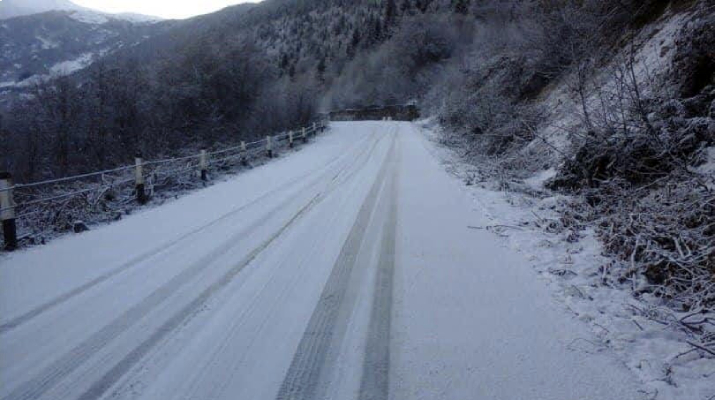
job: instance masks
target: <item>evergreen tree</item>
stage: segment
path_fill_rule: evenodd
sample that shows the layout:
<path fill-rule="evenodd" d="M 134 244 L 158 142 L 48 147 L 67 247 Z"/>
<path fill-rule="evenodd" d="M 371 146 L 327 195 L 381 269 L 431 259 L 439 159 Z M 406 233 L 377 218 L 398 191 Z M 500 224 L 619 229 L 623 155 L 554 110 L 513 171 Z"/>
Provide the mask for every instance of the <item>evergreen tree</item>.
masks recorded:
<path fill-rule="evenodd" d="M 373 16 L 370 16 L 366 24 L 368 28 L 368 32 L 366 36 L 367 40 L 363 40 L 363 47 L 367 47 L 372 44 L 380 43 L 383 40 L 382 22 L 381 18 Z"/>
<path fill-rule="evenodd" d="M 355 48 L 357 48 L 358 44 L 360 43 L 361 37 L 360 33 L 358 29 L 354 29 L 350 44 Z"/>
<path fill-rule="evenodd" d="M 279 69 L 280 67 L 281 71 L 285 71 L 287 68 L 289 64 L 288 55 L 285 53 L 283 53 L 280 60 L 279 65 Z"/>
<path fill-rule="evenodd" d="M 411 0 L 403 0 L 400 7 L 401 13 L 404 15 L 408 14 L 411 12 L 412 6 Z"/>
<path fill-rule="evenodd" d="M 427 9 L 429 8 L 430 2 L 429 0 L 416 0 L 415 5 L 418 10 L 422 13 L 426 13 Z"/>
<path fill-rule="evenodd" d="M 395 0 L 387 0 L 385 8 L 385 27 L 389 29 L 390 27 L 394 26 L 397 14 L 397 9 L 396 5 Z"/>
<path fill-rule="evenodd" d="M 376 18 L 374 24 L 374 29 L 373 33 L 374 37 L 374 43 L 378 43 L 382 41 L 383 35 L 381 20 L 378 18 Z"/>
<path fill-rule="evenodd" d="M 325 56 L 322 56 L 319 61 L 316 70 L 316 74 L 317 78 L 320 82 L 324 82 L 325 77 L 326 65 L 326 60 Z"/>
<path fill-rule="evenodd" d="M 352 36 L 349 43 L 348 44 L 346 52 L 347 54 L 350 58 L 354 57 L 357 51 L 361 38 L 360 33 L 358 29 L 354 29 Z"/>
<path fill-rule="evenodd" d="M 452 4 L 453 9 L 455 13 L 459 14 L 466 15 L 469 13 L 470 4 L 471 0 L 454 0 Z"/>

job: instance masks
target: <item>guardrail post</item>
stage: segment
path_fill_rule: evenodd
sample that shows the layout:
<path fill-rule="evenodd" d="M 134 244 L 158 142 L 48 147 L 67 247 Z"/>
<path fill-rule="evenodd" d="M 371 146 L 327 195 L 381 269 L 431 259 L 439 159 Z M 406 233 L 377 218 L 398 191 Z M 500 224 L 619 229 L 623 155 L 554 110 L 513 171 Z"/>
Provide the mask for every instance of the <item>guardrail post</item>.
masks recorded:
<path fill-rule="evenodd" d="M 148 199 L 145 190 L 145 181 L 143 173 L 143 160 L 141 155 L 137 155 L 135 159 L 135 184 L 137 201 L 141 204 L 146 204 Z"/>
<path fill-rule="evenodd" d="M 247 158 L 247 150 L 246 143 L 245 141 L 241 141 L 241 163 L 243 166 L 247 166 L 248 165 Z"/>
<path fill-rule="evenodd" d="M 304 126 L 302 129 L 302 137 L 303 143 L 307 143 L 307 134 L 306 129 Z"/>
<path fill-rule="evenodd" d="M 266 146 L 267 154 L 268 158 L 273 158 L 272 142 L 272 138 L 269 134 L 266 138 L 267 143 Z"/>
<path fill-rule="evenodd" d="M 201 180 L 206 181 L 208 177 L 207 172 L 208 165 L 207 158 L 207 151 L 202 149 L 200 153 L 200 174 Z"/>
<path fill-rule="evenodd" d="M 289 131 L 289 147 L 292 148 L 294 147 L 293 134 L 293 130 Z"/>
<path fill-rule="evenodd" d="M 4 241 L 6 250 L 11 251 L 17 249 L 18 245 L 16 221 L 15 208 L 11 189 L 12 185 L 12 177 L 10 173 L 6 172 L 0 172 L 0 211 L 0 218 L 2 222 Z"/>

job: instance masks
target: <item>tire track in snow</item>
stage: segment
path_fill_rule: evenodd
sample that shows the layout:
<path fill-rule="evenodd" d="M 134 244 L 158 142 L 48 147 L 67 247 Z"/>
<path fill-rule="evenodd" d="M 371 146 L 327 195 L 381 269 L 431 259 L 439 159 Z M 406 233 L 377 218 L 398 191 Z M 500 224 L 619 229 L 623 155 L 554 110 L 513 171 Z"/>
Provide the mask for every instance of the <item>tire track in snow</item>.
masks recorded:
<path fill-rule="evenodd" d="M 348 183 L 361 171 L 368 165 L 376 148 L 385 138 L 381 137 L 376 140 L 377 135 L 373 132 L 366 142 L 374 141 L 371 145 L 365 146 L 361 152 L 354 157 L 349 167 L 335 173 L 331 180 L 330 186 L 326 190 L 321 196 L 321 200 L 336 190 Z M 192 399 L 197 398 L 220 398 L 220 393 L 224 393 L 225 387 L 230 380 L 227 379 L 216 381 L 211 388 L 210 392 L 201 391 L 197 392 L 197 387 L 202 378 L 196 377 L 190 387 L 180 398 Z M 209 365 L 213 367 L 203 366 L 196 366 L 208 373 L 214 369 L 219 358 L 227 356 L 224 351 L 228 344 L 227 342 L 223 342 L 215 351 Z M 262 315 L 251 316 L 250 318 L 262 320 L 260 325 L 262 328 L 269 319 L 270 310 Z M 245 355 L 241 356 L 237 356 L 232 365 L 243 364 Z M 138 381 L 125 381 L 120 385 L 124 388 L 130 387 Z M 280 301 L 275 299 L 279 299 L 286 293 L 280 293 L 282 294 L 270 300 L 276 307 Z M 248 311 L 244 314 L 236 317 L 240 320 L 249 317 L 247 316 L 254 311 Z M 234 333 L 244 323 L 239 322 L 230 329 Z M 255 337 L 246 344 L 249 346 L 259 338 Z M 228 333 L 225 338 L 234 337 L 233 333 Z M 134 369 L 141 369 L 141 364 L 137 364 Z M 114 392 L 118 389 L 114 387 L 109 389 Z M 210 379 L 217 379 L 212 374 Z M 125 375 L 131 372 L 125 371 Z"/>
<path fill-rule="evenodd" d="M 206 269 L 206 266 L 230 250 L 240 238 L 249 234 L 261 226 L 282 208 L 294 201 L 293 197 L 289 198 L 246 229 L 232 236 L 219 248 L 195 263 L 153 292 L 147 297 L 44 369 L 34 378 L 22 384 L 6 396 L 2 400 L 27 400 L 39 398 L 122 333 L 134 326 L 178 289 L 188 283 Z M 300 217 L 322 200 L 326 194 L 319 192 L 278 231 L 223 276 L 178 313 L 174 315 L 147 339 L 125 357 L 79 398 L 84 399 L 93 399 L 99 397 L 145 354 L 156 344 L 196 310 L 215 292 L 226 285 L 244 268 L 274 241 Z M 362 147 L 357 156 L 346 155 L 340 159 L 352 159 L 350 163 L 344 166 L 336 173 L 330 170 L 325 172 L 333 176 L 330 189 L 336 188 L 341 175 L 355 165 L 357 161 L 366 153 L 372 152 L 380 141 L 375 141 L 372 147 Z M 306 186 L 306 190 L 322 181 L 325 175 L 321 175 Z M 373 134 L 368 141 L 375 139 Z"/>
<path fill-rule="evenodd" d="M 212 295 L 227 285 L 247 266 L 298 220 L 325 199 L 328 194 L 339 187 L 343 183 L 349 181 L 358 170 L 353 168 L 359 163 L 362 157 L 367 155 L 366 161 L 380 142 L 376 140 L 371 147 L 365 147 L 347 167 L 341 169 L 331 180 L 331 185 L 324 191 L 317 194 L 284 225 L 266 241 L 247 256 L 244 260 L 229 271 L 218 281 L 205 290 L 196 298 L 169 319 L 147 339 L 129 353 L 110 370 L 106 373 L 78 398 L 78 400 L 93 400 L 101 397 L 166 336 L 177 329 L 185 321 L 200 311 L 201 307 L 207 302 Z M 370 141 L 375 137 L 371 134 Z"/>
<path fill-rule="evenodd" d="M 360 400 L 389 400 L 390 344 L 393 295 L 393 286 L 395 263 L 397 212 L 398 196 L 397 191 L 399 174 L 398 170 L 399 160 L 393 159 L 398 156 L 394 150 L 390 161 L 392 170 L 390 178 L 386 186 L 388 193 L 388 213 L 384 224 L 376 275 L 373 301 L 368 330 L 366 349 L 358 398 Z"/>
<path fill-rule="evenodd" d="M 351 162 L 335 173 L 326 189 L 316 195 L 278 231 L 259 247 L 252 252 L 236 267 L 224 275 L 221 280 L 217 281 L 181 310 L 175 314 L 152 334 L 149 338 L 136 347 L 81 395 L 77 400 L 93 400 L 101 397 L 159 343 L 169 334 L 173 332 L 187 320 L 197 313 L 212 295 L 227 285 L 247 266 L 299 219 L 320 203 L 331 192 L 336 189 L 343 183 L 348 181 L 358 171 L 353 168 L 358 165 L 363 157 L 367 160 L 379 143 L 378 139 L 370 146 L 365 146 L 353 157 Z M 372 141 L 376 137 L 372 134 L 366 142 Z"/>
<path fill-rule="evenodd" d="M 386 178 L 386 171 L 389 164 L 386 156 L 377 177 L 359 211 L 355 222 L 328 279 L 289 368 L 277 395 L 277 400 L 313 400 L 328 383 L 325 375 L 328 371 L 327 364 L 332 343 L 340 342 L 343 338 L 335 337 L 346 333 L 340 327 L 345 325 L 347 321 L 339 321 L 339 315 L 350 281 L 350 276 L 354 266 L 369 223 L 371 214 L 375 208 L 381 188 Z M 392 153 L 395 144 L 394 137 L 388 154 Z"/>
<path fill-rule="evenodd" d="M 98 399 L 150 350 L 166 336 L 173 331 L 185 320 L 200 310 L 203 304 L 215 293 L 227 285 L 248 265 L 296 221 L 318 202 L 322 195 L 318 194 L 275 233 L 225 274 L 216 282 L 204 290 L 201 294 L 175 314 L 148 338 L 135 348 L 80 396 L 77 400 L 91 400 Z"/>
<path fill-rule="evenodd" d="M 249 234 L 260 226 L 274 214 L 270 213 L 257 221 L 253 225 L 230 238 L 217 250 L 194 263 L 188 268 L 157 289 L 137 304 L 44 369 L 38 376 L 22 384 L 2 400 L 21 400 L 38 398 L 114 339 L 132 327 L 181 287 L 188 283 L 206 269 L 206 265 L 211 263 L 230 250 L 242 236 Z"/>
<path fill-rule="evenodd" d="M 318 171 L 325 170 L 336 162 L 340 161 L 341 156 L 337 156 L 324 166 L 308 172 L 290 181 L 286 184 L 272 190 L 242 206 L 236 208 L 207 223 L 157 247 L 141 254 L 100 276 L 41 305 L 0 325 L 0 335 L 14 329 L 53 308 L 62 304 L 104 282 L 138 265 L 142 262 L 167 250 L 179 244 L 183 241 L 210 228 L 243 211 L 265 200 L 302 182 L 302 180 Z M 342 154 L 351 154 L 352 150 Z M 362 145 L 361 141 L 356 147 Z"/>

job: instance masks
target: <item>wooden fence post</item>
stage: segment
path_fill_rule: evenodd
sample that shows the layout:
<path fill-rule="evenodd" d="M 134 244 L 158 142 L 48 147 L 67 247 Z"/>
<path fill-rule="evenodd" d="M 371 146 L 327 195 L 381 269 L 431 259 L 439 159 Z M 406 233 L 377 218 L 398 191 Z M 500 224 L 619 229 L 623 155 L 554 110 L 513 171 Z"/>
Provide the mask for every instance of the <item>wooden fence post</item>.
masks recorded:
<path fill-rule="evenodd" d="M 315 137 L 317 134 L 317 123 L 314 122 L 313 125 L 313 133 Z"/>
<path fill-rule="evenodd" d="M 306 129 L 304 126 L 302 129 L 302 137 L 303 143 L 307 143 L 307 134 Z"/>
<path fill-rule="evenodd" d="M 266 146 L 267 154 L 268 158 L 273 158 L 272 141 L 272 139 L 270 135 L 269 134 L 266 138 L 267 143 Z"/>
<path fill-rule="evenodd" d="M 6 250 L 11 251 L 17 249 L 18 245 L 16 221 L 15 206 L 13 199 L 11 187 L 12 187 L 12 177 L 10 173 L 6 172 L 0 172 L 0 211 L 0 218 L 2 222 L 4 241 Z"/>
<path fill-rule="evenodd" d="M 135 184 L 137 201 L 141 204 L 146 204 L 148 199 L 145 190 L 145 181 L 143 173 L 143 160 L 141 155 L 137 155 L 135 159 Z"/>
<path fill-rule="evenodd" d="M 292 148 L 294 147 L 293 134 L 293 130 L 289 131 L 289 147 Z"/>
<path fill-rule="evenodd" d="M 208 165 L 207 158 L 207 151 L 202 149 L 200 153 L 200 174 L 201 180 L 206 181 L 208 177 L 207 172 Z"/>
<path fill-rule="evenodd" d="M 241 141 L 241 163 L 243 166 L 247 166 L 248 165 L 247 158 L 247 150 L 246 143 L 245 141 Z"/>

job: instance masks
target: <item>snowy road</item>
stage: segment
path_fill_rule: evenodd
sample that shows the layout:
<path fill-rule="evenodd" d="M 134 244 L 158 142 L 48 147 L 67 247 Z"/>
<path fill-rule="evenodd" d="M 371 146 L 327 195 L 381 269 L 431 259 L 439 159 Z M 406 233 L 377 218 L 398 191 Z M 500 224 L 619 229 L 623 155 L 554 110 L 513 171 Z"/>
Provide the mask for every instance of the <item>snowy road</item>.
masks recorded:
<path fill-rule="evenodd" d="M 391 122 L 334 123 L 331 132 L 297 152 L 166 205 L 143 211 L 109 226 L 0 258 L 0 399 L 345 399 L 624 400 L 640 398 L 631 373 L 605 352 L 584 351 L 591 339 L 588 329 L 557 305 L 520 254 L 513 254 L 491 233 L 468 229 L 467 225 L 484 225 L 486 220 L 462 189 L 430 154 L 429 144 L 413 124 Z"/>

